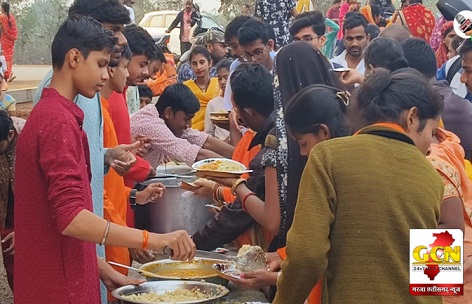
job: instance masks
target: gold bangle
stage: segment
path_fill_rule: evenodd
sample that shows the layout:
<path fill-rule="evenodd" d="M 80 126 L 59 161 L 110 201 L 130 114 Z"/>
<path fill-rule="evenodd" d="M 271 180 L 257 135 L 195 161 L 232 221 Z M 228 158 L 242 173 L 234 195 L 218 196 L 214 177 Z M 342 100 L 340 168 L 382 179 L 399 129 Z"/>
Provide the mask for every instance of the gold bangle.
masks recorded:
<path fill-rule="evenodd" d="M 104 235 L 101 242 L 100 241 L 99 245 L 102 246 L 105 244 L 107 237 L 109 233 L 110 227 L 110 222 L 111 221 L 107 220 L 107 223 Z"/>
<path fill-rule="evenodd" d="M 236 196 L 236 195 L 235 191 L 238 186 L 242 183 L 246 183 L 246 179 L 242 178 L 239 178 L 239 179 L 235 181 L 231 187 L 231 190 L 232 194 Z"/>

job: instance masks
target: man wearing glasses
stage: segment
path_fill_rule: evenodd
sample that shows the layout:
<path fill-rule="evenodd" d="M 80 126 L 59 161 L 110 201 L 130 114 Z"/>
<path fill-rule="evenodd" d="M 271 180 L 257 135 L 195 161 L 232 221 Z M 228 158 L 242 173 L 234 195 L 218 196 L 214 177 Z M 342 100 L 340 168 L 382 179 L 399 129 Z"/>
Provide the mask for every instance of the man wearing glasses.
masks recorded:
<path fill-rule="evenodd" d="M 324 17 L 322 13 L 318 11 L 311 11 L 313 12 L 308 12 L 297 15 L 290 29 L 290 33 L 293 38 L 293 41 L 302 41 L 310 43 L 314 47 L 320 50 L 328 59 L 332 57 L 332 55 L 337 34 L 339 30 L 339 26 L 336 22 Z M 326 32 L 327 26 L 330 30 L 327 34 Z"/>
<path fill-rule="evenodd" d="M 268 25 L 267 25 L 261 21 L 255 20 L 248 20 L 239 31 L 238 35 L 238 39 L 243 51 L 243 61 L 249 62 L 260 63 L 270 71 L 273 69 L 273 58 L 276 54 L 271 54 L 274 48 L 274 41 L 270 40 L 269 37 Z"/>

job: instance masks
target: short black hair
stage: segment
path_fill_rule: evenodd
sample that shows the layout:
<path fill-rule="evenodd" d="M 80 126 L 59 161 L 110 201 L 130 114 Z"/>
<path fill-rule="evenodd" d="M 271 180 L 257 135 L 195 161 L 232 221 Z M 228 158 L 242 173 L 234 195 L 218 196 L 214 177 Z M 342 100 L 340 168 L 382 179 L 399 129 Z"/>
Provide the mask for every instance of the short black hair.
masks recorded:
<path fill-rule="evenodd" d="M 295 19 L 290 28 L 290 35 L 295 36 L 301 29 L 309 27 L 319 36 L 325 35 L 326 29 L 325 18 L 321 12 L 317 11 L 307 12 L 297 15 Z"/>
<path fill-rule="evenodd" d="M 373 17 L 375 17 L 380 16 L 381 12 L 381 7 L 378 5 L 370 5 L 371 7 L 371 12 Z"/>
<path fill-rule="evenodd" d="M 156 45 L 156 50 L 155 57 L 150 59 L 153 61 L 158 60 L 162 62 L 163 63 L 167 63 L 167 60 L 161 47 Z"/>
<path fill-rule="evenodd" d="M 339 3 L 341 3 L 341 0 L 334 0 L 333 3 L 333 5 Z"/>
<path fill-rule="evenodd" d="M 193 61 L 192 60 L 192 57 L 198 54 L 200 54 L 204 56 L 210 63 L 212 59 L 211 56 L 211 55 L 208 50 L 208 49 L 202 46 L 195 46 L 191 51 L 189 55 L 189 62 Z"/>
<path fill-rule="evenodd" d="M 150 60 L 156 57 L 156 46 L 150 34 L 145 30 L 143 28 L 133 24 L 134 25 L 128 25 L 123 32 L 124 35 L 127 40 L 133 56 L 144 55 Z"/>
<path fill-rule="evenodd" d="M 67 18 L 60 27 L 54 38 L 51 48 L 53 68 L 62 68 L 67 53 L 72 49 L 78 49 L 86 60 L 91 51 L 102 51 L 104 50 L 111 51 L 116 44 L 116 39 L 111 31 L 107 29 L 99 22 L 91 17 L 80 15 L 74 15 Z"/>
<path fill-rule="evenodd" d="M 188 115 L 190 114 L 194 114 L 200 110 L 200 102 L 190 89 L 186 85 L 182 84 L 174 84 L 165 88 L 158 101 L 155 105 L 160 115 L 164 114 L 165 109 L 169 107 L 175 112 L 182 111 Z"/>
<path fill-rule="evenodd" d="M 256 63 L 241 63 L 231 75 L 230 80 L 233 95 L 233 99 L 236 105 L 242 109 L 247 108 L 252 108 L 265 117 L 269 117 L 274 108 L 273 89 L 272 83 L 273 79 L 272 75 L 263 65 Z"/>
<path fill-rule="evenodd" d="M 230 67 L 233 62 L 234 61 L 230 58 L 222 60 L 221 61 L 217 63 L 215 67 L 216 71 L 219 71 L 221 69 L 227 69 L 229 72 L 230 68 Z"/>
<path fill-rule="evenodd" d="M 470 39 L 466 39 L 461 45 L 459 49 L 459 55 L 462 57 L 467 53 L 472 51 L 472 40 Z"/>
<path fill-rule="evenodd" d="M 91 17 L 102 23 L 119 24 L 129 24 L 131 21 L 130 17 L 129 12 L 119 0 L 75 0 L 71 6 L 69 10 L 69 16 L 76 14 L 87 16 Z"/>
<path fill-rule="evenodd" d="M 230 39 L 234 37 L 238 37 L 238 33 L 239 29 L 243 26 L 245 22 L 252 19 L 255 20 L 255 18 L 250 16 L 237 16 L 228 24 L 225 30 L 224 36 L 225 42 L 229 42 Z"/>
<path fill-rule="evenodd" d="M 255 20 L 249 20 L 245 22 L 243 26 L 239 29 L 238 34 L 238 39 L 241 46 L 249 45 L 257 40 L 261 40 L 263 44 L 267 44 L 269 40 L 269 34 L 268 27 L 261 21 L 253 19 Z"/>
<path fill-rule="evenodd" d="M 273 40 L 274 45 L 273 46 L 274 51 L 276 51 L 278 47 L 277 45 L 277 41 L 274 29 L 272 26 L 267 23 L 264 23 L 265 28 L 266 27 L 268 34 L 269 40 Z"/>
<path fill-rule="evenodd" d="M 408 68 L 399 70 L 393 73 L 383 68 L 377 68 L 366 80 L 360 87 L 358 93 L 358 106 L 367 123 L 371 124 L 379 122 L 390 122 L 397 123 L 403 126 L 405 122 L 401 119 L 401 113 L 414 107 L 418 108 L 418 115 L 421 122 L 419 130 L 423 130 L 427 119 L 432 119 L 438 117 L 442 111 L 444 104 L 442 98 L 434 92 L 426 79 L 416 70 Z"/>
<path fill-rule="evenodd" d="M 378 37 L 371 41 L 367 46 L 365 50 L 364 57 L 365 65 L 371 65 L 375 67 L 380 67 L 388 69 L 392 72 L 399 69 L 403 68 L 408 67 L 408 62 L 403 53 L 402 46 L 396 41 L 390 38 Z"/>
<path fill-rule="evenodd" d="M 451 39 L 450 45 L 453 49 L 457 51 L 457 50 L 462 43 L 463 39 L 459 36 L 457 35 Z"/>
<path fill-rule="evenodd" d="M 130 49 L 128 45 L 125 45 L 122 50 L 120 58 L 123 58 L 129 61 L 132 59 L 132 54 Z M 113 68 L 118 66 L 120 61 L 118 60 L 111 60 L 109 64 L 109 67 Z"/>
<path fill-rule="evenodd" d="M 378 37 L 380 33 L 380 29 L 377 25 L 373 24 L 368 24 L 367 27 L 367 32 L 370 38 L 370 39 L 374 39 Z"/>
<path fill-rule="evenodd" d="M 331 138 L 350 135 L 350 131 L 346 121 L 347 106 L 345 101 L 338 95 L 343 92 L 336 88 L 324 85 L 310 85 L 299 92 L 290 100 L 285 113 L 285 119 L 287 127 L 291 135 L 300 134 L 298 135 L 309 134 L 316 134 L 319 130 L 320 124 L 325 124 L 329 128 Z"/>
<path fill-rule="evenodd" d="M 346 30 L 350 30 L 357 27 L 362 26 L 367 34 L 367 26 L 368 22 L 364 16 L 358 13 L 354 12 L 349 12 L 351 13 L 346 14 L 343 25 L 343 32 L 344 34 Z"/>
<path fill-rule="evenodd" d="M 243 5 L 243 7 L 250 8 L 250 5 L 246 3 L 246 4 Z"/>
<path fill-rule="evenodd" d="M 144 84 L 139 84 L 138 87 L 139 96 L 142 97 L 147 97 L 151 99 L 153 98 L 153 94 L 152 91 L 149 86 L 148 86 Z"/>
<path fill-rule="evenodd" d="M 436 73 L 436 66 L 437 64 L 435 54 L 431 46 L 422 39 L 418 38 L 408 38 L 402 45 L 403 52 L 409 63 L 409 66 L 417 70 L 421 73 L 428 79 L 435 77 Z"/>
<path fill-rule="evenodd" d="M 9 132 L 14 128 L 12 119 L 11 118 L 7 111 L 4 111 L 0 110 L 0 141 L 6 140 L 8 137 Z"/>

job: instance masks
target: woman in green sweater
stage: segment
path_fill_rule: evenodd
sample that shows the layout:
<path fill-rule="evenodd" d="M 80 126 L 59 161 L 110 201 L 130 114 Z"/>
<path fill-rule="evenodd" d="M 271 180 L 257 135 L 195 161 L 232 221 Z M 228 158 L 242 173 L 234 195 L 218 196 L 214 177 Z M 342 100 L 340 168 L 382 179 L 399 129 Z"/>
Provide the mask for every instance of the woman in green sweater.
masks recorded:
<path fill-rule="evenodd" d="M 409 295 L 409 229 L 436 228 L 443 194 L 443 186 L 440 178 L 425 157 L 439 122 L 439 116 L 443 106 L 442 100 L 432 92 L 425 79 L 417 73 L 407 70 L 402 70 L 392 74 L 387 70 L 377 69 L 360 88 L 358 105 L 369 125 L 354 136 L 334 139 L 320 143 L 311 151 L 302 179 L 293 224 L 288 234 L 286 261 L 282 265 L 282 271 L 277 284 L 278 290 L 274 303 L 303 303 L 316 282 L 323 276 L 323 303 L 441 303 L 441 297 L 414 297 Z"/>

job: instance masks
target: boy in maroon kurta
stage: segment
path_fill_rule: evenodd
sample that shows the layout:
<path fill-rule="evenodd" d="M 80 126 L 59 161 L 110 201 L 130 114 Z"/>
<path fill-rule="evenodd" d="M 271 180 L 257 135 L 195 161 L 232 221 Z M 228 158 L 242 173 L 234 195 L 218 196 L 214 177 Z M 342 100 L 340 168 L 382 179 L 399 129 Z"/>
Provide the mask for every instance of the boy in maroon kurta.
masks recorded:
<path fill-rule="evenodd" d="M 79 213 L 84 210 L 92 212 L 91 179 L 88 142 L 82 126 L 84 116 L 82 110 L 72 102 L 77 93 L 91 98 L 100 89 L 108 78 L 107 69 L 111 50 L 115 43 L 113 34 L 96 21 L 88 17 L 76 16 L 68 19 L 60 28 L 52 45 L 52 51 L 54 74 L 49 88 L 44 89 L 41 100 L 31 113 L 17 144 L 17 156 L 15 198 L 16 247 L 15 252 L 15 303 L 34 303 L 38 304 L 63 303 L 100 303 L 99 277 L 95 244 L 67 236 L 64 231 Z"/>

